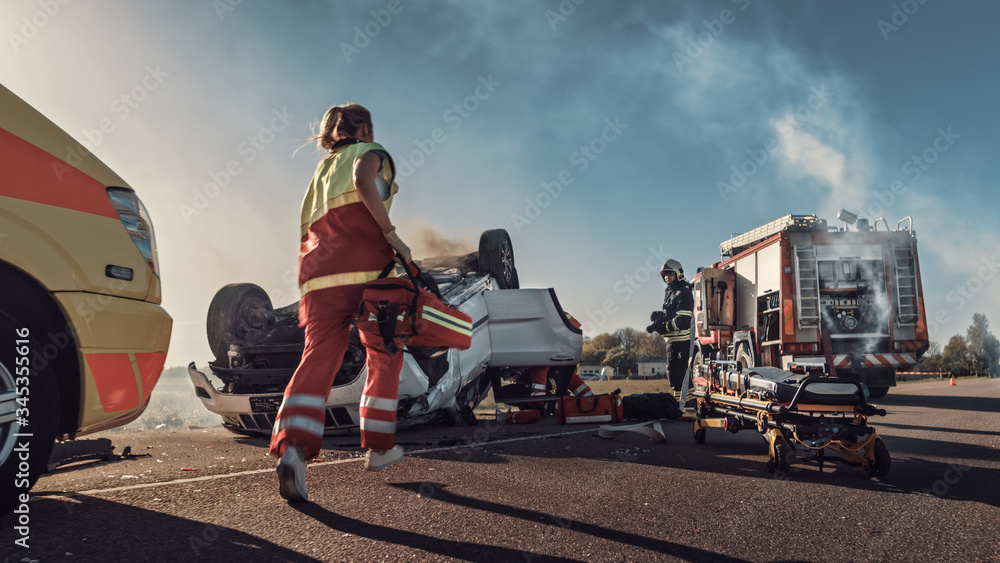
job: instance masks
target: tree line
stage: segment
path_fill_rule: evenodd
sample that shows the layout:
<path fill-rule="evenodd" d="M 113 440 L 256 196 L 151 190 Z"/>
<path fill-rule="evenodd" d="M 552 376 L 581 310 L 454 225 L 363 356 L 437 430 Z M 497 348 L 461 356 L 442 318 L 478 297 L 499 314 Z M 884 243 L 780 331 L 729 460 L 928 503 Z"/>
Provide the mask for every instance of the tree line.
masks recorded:
<path fill-rule="evenodd" d="M 965 335 L 953 335 L 943 349 L 938 342 L 932 342 L 930 348 L 922 358 L 917 368 L 918 371 L 954 373 L 956 376 L 1000 374 L 1000 340 L 989 331 L 989 322 L 984 314 L 976 313 Z"/>
<path fill-rule="evenodd" d="M 625 327 L 610 333 L 602 333 L 584 340 L 581 364 L 586 365 L 604 365 L 614 367 L 619 377 L 626 377 L 630 370 L 633 375 L 638 374 L 638 362 L 640 358 L 655 357 L 665 357 L 666 353 L 665 342 L 661 336 L 647 333 L 630 327 Z"/>

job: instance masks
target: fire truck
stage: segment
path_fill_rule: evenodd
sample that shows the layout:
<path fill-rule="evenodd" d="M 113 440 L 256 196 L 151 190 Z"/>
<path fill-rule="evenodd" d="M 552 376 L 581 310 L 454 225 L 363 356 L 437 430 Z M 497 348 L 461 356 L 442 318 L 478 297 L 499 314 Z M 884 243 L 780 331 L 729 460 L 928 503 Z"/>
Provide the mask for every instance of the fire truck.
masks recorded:
<path fill-rule="evenodd" d="M 882 217 L 872 224 L 845 210 L 837 215 L 844 227 L 827 225 L 827 221 L 812 215 L 788 215 L 720 243 L 721 260 L 693 276 L 696 328 L 694 364 L 711 359 L 739 360 L 744 367 L 771 366 L 789 370 L 789 363 L 825 363 L 831 375 L 856 378 L 867 385 L 872 397 L 883 397 L 895 383 L 895 372 L 911 369 L 929 346 L 920 277 L 916 237 L 911 216 L 900 220 L 892 230 Z"/>

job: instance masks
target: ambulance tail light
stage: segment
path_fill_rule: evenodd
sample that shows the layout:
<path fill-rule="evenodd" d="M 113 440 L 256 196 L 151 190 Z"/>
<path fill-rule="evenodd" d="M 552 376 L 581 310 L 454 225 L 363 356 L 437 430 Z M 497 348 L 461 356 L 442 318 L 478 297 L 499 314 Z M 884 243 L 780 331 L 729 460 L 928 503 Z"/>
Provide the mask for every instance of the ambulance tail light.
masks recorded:
<path fill-rule="evenodd" d="M 152 222 L 146 209 L 133 191 L 122 188 L 107 188 L 107 194 L 124 227 L 155 275 L 159 276 L 158 258 Z"/>

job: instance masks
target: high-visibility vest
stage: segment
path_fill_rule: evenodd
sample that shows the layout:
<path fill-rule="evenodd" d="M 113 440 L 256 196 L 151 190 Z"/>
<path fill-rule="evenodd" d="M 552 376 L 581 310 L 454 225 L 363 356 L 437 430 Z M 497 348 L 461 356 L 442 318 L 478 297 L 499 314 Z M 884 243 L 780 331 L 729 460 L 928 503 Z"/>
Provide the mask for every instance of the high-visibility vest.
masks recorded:
<path fill-rule="evenodd" d="M 394 181 L 395 173 L 392 162 L 384 148 L 379 143 L 357 143 L 342 147 L 339 151 L 320 162 L 303 200 L 301 215 L 301 233 L 299 281 L 301 295 L 328 288 L 363 284 L 376 278 L 394 256 L 393 250 L 384 239 L 380 228 L 363 203 L 354 185 L 353 174 L 355 164 L 366 152 L 377 151 L 385 160 L 379 176 L 388 188 L 388 196 L 383 202 L 387 212 L 398 189 Z"/>

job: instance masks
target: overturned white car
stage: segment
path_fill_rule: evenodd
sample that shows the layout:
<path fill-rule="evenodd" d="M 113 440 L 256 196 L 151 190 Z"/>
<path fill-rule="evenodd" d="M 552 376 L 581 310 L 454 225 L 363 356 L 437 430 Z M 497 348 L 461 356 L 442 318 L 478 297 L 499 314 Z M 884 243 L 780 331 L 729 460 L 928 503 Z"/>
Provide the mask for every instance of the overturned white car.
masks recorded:
<path fill-rule="evenodd" d="M 508 232 L 495 228 L 482 233 L 478 251 L 464 256 L 424 260 L 419 266 L 436 280 L 445 302 L 471 316 L 473 324 L 472 344 L 468 350 L 406 348 L 399 386 L 398 428 L 434 421 L 476 423 L 472 411 L 492 388 L 497 402 L 514 402 L 529 395 L 523 383 L 501 384 L 509 370 L 538 366 L 550 366 L 550 393 L 564 395 L 567 382 L 582 354 L 582 332 L 568 322 L 553 289 L 520 289 Z M 213 380 L 191 363 L 188 370 L 197 395 L 209 410 L 221 416 L 225 427 L 241 433 L 270 433 L 287 384 L 299 362 L 304 346 L 304 330 L 298 327 L 298 303 L 274 310 L 266 293 L 256 285 L 243 283 L 224 286 L 215 296 L 209 308 L 207 328 L 209 342 L 217 357 L 209 365 Z M 359 404 L 366 377 L 366 352 L 353 326 L 347 352 L 326 401 L 326 434 L 336 434 L 359 428 Z"/>

